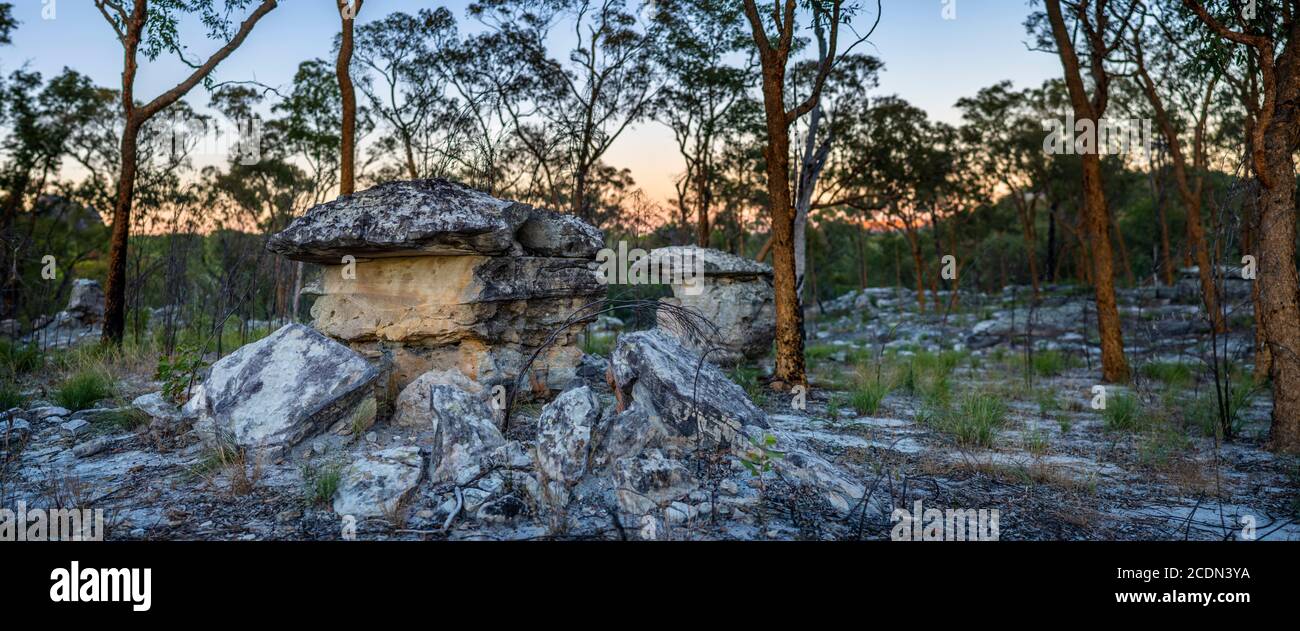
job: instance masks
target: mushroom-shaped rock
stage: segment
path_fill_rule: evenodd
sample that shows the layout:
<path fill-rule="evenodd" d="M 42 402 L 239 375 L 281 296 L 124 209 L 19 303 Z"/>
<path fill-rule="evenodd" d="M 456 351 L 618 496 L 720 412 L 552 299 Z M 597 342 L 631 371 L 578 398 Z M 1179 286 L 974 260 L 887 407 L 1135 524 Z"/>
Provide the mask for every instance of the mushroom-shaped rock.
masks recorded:
<path fill-rule="evenodd" d="M 731 364 L 749 358 L 761 357 L 769 351 L 775 334 L 775 314 L 772 269 L 767 265 L 717 250 L 692 246 L 676 246 L 653 250 L 647 258 L 639 260 L 637 265 L 648 265 L 652 280 L 656 270 L 659 282 L 670 284 L 674 296 L 669 301 L 695 312 L 713 326 L 682 327 L 680 321 L 661 309 L 658 326 L 675 336 L 684 344 L 702 352 L 708 349 L 707 359 L 716 363 Z M 692 329 L 701 329 L 708 339 L 699 339 Z"/>
<path fill-rule="evenodd" d="M 289 258 L 323 265 L 319 278 L 311 283 L 313 325 L 320 331 L 347 344 L 386 369 L 389 387 L 401 389 L 429 370 L 459 369 L 467 378 L 485 384 L 515 380 L 528 357 L 549 341 L 524 382 L 550 393 L 568 386 L 582 357 L 576 338 L 581 322 L 550 336 L 569 316 L 606 293 L 588 264 L 603 245 L 602 232 L 578 218 L 495 197 L 443 179 L 390 182 L 314 207 L 269 240 L 268 248 Z"/>

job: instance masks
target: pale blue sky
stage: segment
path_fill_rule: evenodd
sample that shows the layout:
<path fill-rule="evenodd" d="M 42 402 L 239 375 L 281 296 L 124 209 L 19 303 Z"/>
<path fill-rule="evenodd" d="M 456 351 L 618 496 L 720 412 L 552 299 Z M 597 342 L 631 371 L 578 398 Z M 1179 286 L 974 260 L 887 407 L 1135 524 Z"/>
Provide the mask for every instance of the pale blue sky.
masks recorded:
<path fill-rule="evenodd" d="M 958 117 L 953 107 L 957 99 L 1000 80 L 1009 79 L 1022 87 L 1036 85 L 1060 72 L 1059 62 L 1051 55 L 1026 50 L 1023 22 L 1029 10 L 1027 0 L 955 0 L 956 20 L 943 19 L 944 0 L 883 0 L 883 18 L 871 42 L 859 48 L 882 58 L 886 67 L 877 94 L 897 94 L 928 111 L 934 118 L 954 122 Z M 22 21 L 11 46 L 0 48 L 0 73 L 25 65 L 51 75 L 67 65 L 108 86 L 118 84 L 122 65 L 120 48 L 91 0 L 14 0 L 16 17 Z M 332 0 L 281 0 L 281 6 L 264 19 L 241 49 L 219 67 L 214 76 L 218 80 L 256 80 L 272 86 L 287 86 L 299 62 L 315 57 L 328 58 L 339 20 Z M 682 168 L 671 136 L 661 124 L 644 123 L 631 130 L 612 148 L 606 160 L 613 165 L 630 168 L 639 184 L 656 199 L 665 200 L 671 190 L 671 180 Z M 143 64 L 137 83 L 138 98 L 149 99 L 182 78 L 188 70 L 173 59 Z M 397 10 L 412 12 L 424 7 L 448 6 L 462 23 L 469 0 L 367 0 L 359 18 L 363 22 Z M 217 46 L 213 42 L 194 39 L 192 57 L 202 56 Z M 202 107 L 208 100 L 201 87 L 189 96 L 190 103 Z M 42 6 L 54 1 L 55 20 L 42 20 Z"/>

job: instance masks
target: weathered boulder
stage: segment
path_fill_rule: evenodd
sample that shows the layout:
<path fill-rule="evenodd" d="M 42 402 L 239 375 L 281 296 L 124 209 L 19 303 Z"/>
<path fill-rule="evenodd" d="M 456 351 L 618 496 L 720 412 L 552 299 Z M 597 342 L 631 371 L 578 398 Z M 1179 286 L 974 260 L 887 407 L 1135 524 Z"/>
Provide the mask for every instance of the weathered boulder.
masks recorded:
<path fill-rule="evenodd" d="M 482 386 L 466 377 L 457 369 L 452 368 L 445 370 L 437 370 L 429 371 L 417 378 L 403 389 L 396 401 L 393 423 L 397 426 L 419 428 L 433 428 L 433 403 L 431 399 L 431 386 L 436 385 L 444 385 L 453 386 L 469 393 L 476 394 L 482 392 Z"/>
<path fill-rule="evenodd" d="M 292 259 L 319 263 L 325 267 L 309 293 L 319 295 L 311 309 L 315 328 L 345 343 L 384 368 L 390 388 L 401 389 L 429 370 L 457 368 L 470 379 L 486 385 L 515 379 L 531 355 L 571 313 L 605 293 L 587 264 L 604 243 L 600 231 L 576 218 L 502 199 L 444 180 L 390 182 L 313 208 L 271 239 L 267 247 Z M 576 337 L 580 322 L 544 349 L 524 382 L 536 390 L 559 391 L 570 383 L 581 357 Z"/>
<path fill-rule="evenodd" d="M 391 448 L 367 454 L 343 469 L 340 476 L 339 486 L 333 500 L 333 510 L 340 515 L 352 515 L 358 518 L 394 516 L 409 493 L 416 488 L 423 474 L 423 460 L 418 447 L 407 446 Z"/>
<path fill-rule="evenodd" d="M 436 384 L 429 387 L 434 430 L 433 446 L 430 463 L 430 480 L 436 483 L 443 482 L 467 483 L 483 471 L 484 461 L 492 452 L 506 443 L 497 426 L 486 396 L 482 394 L 471 394 L 454 386 Z"/>
<path fill-rule="evenodd" d="M 767 416 L 749 400 L 743 389 L 728 379 L 719 368 L 707 362 L 702 362 L 697 354 L 685 348 L 669 335 L 656 329 L 622 335 L 613 353 L 612 369 L 617 397 L 623 409 L 635 402 L 642 405 L 647 413 L 671 432 L 673 436 L 696 448 L 733 447 L 746 439 L 740 434 L 749 426 L 768 428 Z"/>
<path fill-rule="evenodd" d="M 100 322 L 103 318 L 105 296 L 100 284 L 94 280 L 82 278 L 74 281 L 66 311 L 76 315 L 86 324 Z"/>
<path fill-rule="evenodd" d="M 132 401 L 132 406 L 148 415 L 153 419 L 168 422 L 178 422 L 182 419 L 183 415 L 179 407 L 164 398 L 161 392 L 154 392 L 139 396 Z"/>
<path fill-rule="evenodd" d="M 536 459 L 540 485 L 549 504 L 556 508 L 563 508 L 568 502 L 568 489 L 579 482 L 587 471 L 593 428 L 601 418 L 602 412 L 600 402 L 590 388 L 585 386 L 564 392 L 544 408 L 538 420 L 537 455 Z"/>
<path fill-rule="evenodd" d="M 614 465 L 613 474 L 619 506 L 625 512 L 632 515 L 644 515 L 658 508 L 662 508 L 687 495 L 697 488 L 698 481 L 681 461 L 665 457 L 663 453 L 655 449 L 648 449 L 634 457 L 620 459 Z"/>
<path fill-rule="evenodd" d="M 337 423 L 365 425 L 373 419 L 377 408 L 371 387 L 379 372 L 348 348 L 303 325 L 290 323 L 265 338 L 241 348 L 213 364 L 206 380 L 198 386 L 184 408 L 186 416 L 196 418 L 195 429 L 208 441 L 230 441 L 236 446 L 268 451 L 278 454 Z"/>
<path fill-rule="evenodd" d="M 696 312 L 717 329 L 716 335 L 707 325 L 703 327 L 708 339 L 700 340 L 690 328 L 685 328 L 664 310 L 659 312 L 659 327 L 671 333 L 686 345 L 702 352 L 708 349 L 707 360 L 717 363 L 730 364 L 748 358 L 762 357 L 769 352 L 775 333 L 775 310 L 771 268 L 765 264 L 716 250 L 694 246 L 676 246 L 657 249 L 637 263 L 659 268 L 660 279 L 670 283 L 673 293 L 672 303 Z"/>

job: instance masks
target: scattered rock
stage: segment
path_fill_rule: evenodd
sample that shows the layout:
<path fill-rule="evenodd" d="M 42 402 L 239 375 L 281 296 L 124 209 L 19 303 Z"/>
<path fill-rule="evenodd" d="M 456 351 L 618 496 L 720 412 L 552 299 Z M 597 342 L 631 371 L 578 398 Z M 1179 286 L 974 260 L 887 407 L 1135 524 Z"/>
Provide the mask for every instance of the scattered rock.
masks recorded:
<path fill-rule="evenodd" d="M 635 457 L 622 459 L 616 462 L 613 471 L 619 506 L 626 513 L 632 515 L 643 515 L 686 496 L 696 488 L 698 482 L 681 461 L 667 458 L 658 449 L 648 449 Z"/>
<path fill-rule="evenodd" d="M 553 508 L 562 509 L 568 502 L 568 488 L 576 484 L 586 474 L 592 429 L 601 418 L 602 410 L 598 400 L 589 387 L 584 387 L 564 392 L 544 408 L 538 420 L 537 461 L 541 484 L 548 502 Z"/>
<path fill-rule="evenodd" d="M 396 514 L 407 496 L 418 484 L 423 472 L 423 459 L 417 447 L 410 446 L 391 448 L 368 454 L 344 468 L 333 503 L 333 510 L 340 515 L 353 515 L 359 519 L 371 517 L 388 517 Z"/>
<path fill-rule="evenodd" d="M 661 331 L 653 330 L 622 335 L 613 354 L 612 365 L 618 401 L 625 408 L 633 402 L 644 404 L 646 411 L 680 438 L 688 440 L 696 447 L 710 448 L 736 446 L 739 434 L 748 426 L 764 428 L 768 426 L 766 415 L 753 404 L 739 386 L 732 382 L 715 365 L 700 361 L 698 356 Z"/>
<path fill-rule="evenodd" d="M 111 442 L 105 438 L 98 438 L 76 445 L 72 450 L 74 455 L 79 458 L 85 458 L 99 453 L 105 450 Z"/>
<path fill-rule="evenodd" d="M 68 421 L 64 423 L 60 426 L 62 431 L 67 435 L 74 438 L 87 434 L 91 428 L 91 422 L 81 418 Z"/>
<path fill-rule="evenodd" d="M 435 483 L 448 481 L 463 485 L 478 476 L 482 469 L 484 457 L 493 450 L 505 444 L 485 397 L 468 393 L 453 386 L 435 384 L 430 387 L 434 429 L 433 448 L 430 464 L 430 478 Z"/>
<path fill-rule="evenodd" d="M 28 410 L 28 414 L 33 418 L 39 420 L 43 420 L 52 417 L 68 417 L 72 413 L 67 409 L 62 407 L 52 406 L 43 406 Z"/>
<path fill-rule="evenodd" d="M 136 398 L 132 402 L 132 406 L 148 415 L 153 419 L 169 423 L 175 423 L 180 422 L 183 416 L 180 408 L 164 398 L 161 392 L 153 392 Z"/>

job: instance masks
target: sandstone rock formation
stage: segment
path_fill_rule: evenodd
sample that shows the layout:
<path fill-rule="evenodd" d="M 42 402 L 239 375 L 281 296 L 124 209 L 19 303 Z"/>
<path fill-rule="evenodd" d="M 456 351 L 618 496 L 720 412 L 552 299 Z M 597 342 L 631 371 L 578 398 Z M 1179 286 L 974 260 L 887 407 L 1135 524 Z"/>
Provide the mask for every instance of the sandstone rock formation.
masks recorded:
<path fill-rule="evenodd" d="M 695 311 L 718 329 L 716 339 L 704 341 L 696 339 L 661 311 L 658 326 L 672 333 L 688 346 L 701 351 L 716 346 L 707 356 L 707 360 L 721 364 L 732 364 L 746 358 L 756 358 L 767 354 L 771 347 L 775 332 L 774 293 L 770 266 L 721 251 L 693 246 L 675 246 L 655 250 L 639 263 L 659 266 L 661 278 L 671 278 L 672 302 Z"/>
<path fill-rule="evenodd" d="M 315 327 L 384 366 L 390 374 L 389 387 L 399 390 L 430 369 L 458 369 L 469 378 L 484 384 L 513 381 L 531 355 L 571 313 L 605 294 L 587 264 L 604 244 L 600 231 L 576 218 L 506 200 L 502 200 L 443 179 L 391 182 L 314 207 L 269 241 L 268 248 L 292 259 L 317 263 L 325 268 L 311 292 L 320 295 L 311 309 Z M 568 385 L 581 358 L 575 328 L 560 335 L 535 363 L 523 385 L 534 391 L 557 391 Z"/>
<path fill-rule="evenodd" d="M 261 340 L 247 345 L 214 363 L 206 380 L 196 388 L 183 410 L 186 416 L 195 419 L 195 429 L 208 443 L 227 442 L 239 447 L 263 451 L 274 458 L 308 438 L 336 425 L 347 427 L 368 425 L 374 419 L 376 408 L 372 386 L 379 372 L 356 353 L 304 325 L 290 323 Z"/>

